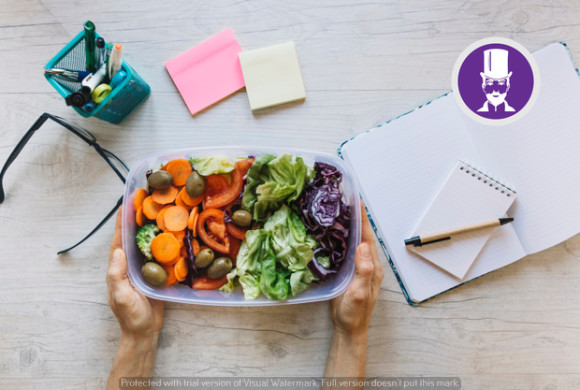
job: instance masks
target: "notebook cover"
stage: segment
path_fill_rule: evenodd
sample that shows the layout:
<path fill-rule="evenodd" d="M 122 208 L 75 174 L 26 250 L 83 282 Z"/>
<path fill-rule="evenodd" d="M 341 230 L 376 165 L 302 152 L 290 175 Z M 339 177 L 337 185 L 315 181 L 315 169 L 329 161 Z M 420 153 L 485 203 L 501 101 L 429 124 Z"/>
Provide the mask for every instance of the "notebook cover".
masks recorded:
<path fill-rule="evenodd" d="M 462 286 L 469 282 L 480 278 L 498 269 L 494 270 L 464 282 L 422 301 L 416 302 L 411 299 L 407 291 L 387 249 L 382 238 L 378 233 L 377 227 L 365 204 L 365 210 L 377 238 L 384 252 L 396 278 L 409 305 L 414 306 L 418 306 L 437 297 L 442 294 Z M 337 149 L 338 156 L 343 159 L 342 149 L 346 144 L 360 135 L 373 131 L 393 121 L 420 109 L 445 96 L 449 95 L 453 91 L 449 91 L 444 94 L 433 99 L 409 111 L 378 125 L 342 142 Z M 558 43 L 564 46 L 568 52 L 570 60 L 579 78 L 580 76 L 580 71 L 576 63 L 573 58 L 569 48 L 565 42 L 559 41 Z"/>

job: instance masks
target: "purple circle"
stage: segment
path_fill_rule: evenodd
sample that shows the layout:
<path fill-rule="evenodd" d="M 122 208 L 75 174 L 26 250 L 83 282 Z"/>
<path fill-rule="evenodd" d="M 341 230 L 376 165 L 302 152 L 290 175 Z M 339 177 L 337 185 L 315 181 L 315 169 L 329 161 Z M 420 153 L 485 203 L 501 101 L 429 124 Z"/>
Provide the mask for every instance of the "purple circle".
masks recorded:
<path fill-rule="evenodd" d="M 516 49 L 506 44 L 493 43 L 481 46 L 470 53 L 462 63 L 458 73 L 458 91 L 461 98 L 470 110 L 481 117 L 491 119 L 502 119 L 510 117 L 520 111 L 528 102 L 532 94 L 534 83 L 534 78 L 531 66 L 523 54 Z M 488 96 L 484 91 L 483 84 L 487 83 L 491 84 L 501 82 L 509 79 L 509 88 L 504 95 L 494 92 Z M 507 70 L 509 77 L 503 78 L 504 73 L 498 70 L 506 69 L 504 58 L 501 51 L 496 50 L 486 53 L 489 49 L 502 49 L 507 51 Z M 487 91 L 494 89 L 491 85 L 487 87 Z M 487 61 L 487 67 L 483 64 Z"/>

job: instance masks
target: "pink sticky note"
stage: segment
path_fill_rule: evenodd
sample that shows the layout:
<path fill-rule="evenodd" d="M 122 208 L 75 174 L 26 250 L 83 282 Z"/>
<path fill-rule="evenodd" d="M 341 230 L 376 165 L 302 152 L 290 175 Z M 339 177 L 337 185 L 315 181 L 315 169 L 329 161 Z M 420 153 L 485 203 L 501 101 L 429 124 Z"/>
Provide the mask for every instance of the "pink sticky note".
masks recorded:
<path fill-rule="evenodd" d="M 245 85 L 238 55 L 242 50 L 231 29 L 227 29 L 176 57 L 166 62 L 165 66 L 192 115 L 193 115 L 244 87 Z"/>

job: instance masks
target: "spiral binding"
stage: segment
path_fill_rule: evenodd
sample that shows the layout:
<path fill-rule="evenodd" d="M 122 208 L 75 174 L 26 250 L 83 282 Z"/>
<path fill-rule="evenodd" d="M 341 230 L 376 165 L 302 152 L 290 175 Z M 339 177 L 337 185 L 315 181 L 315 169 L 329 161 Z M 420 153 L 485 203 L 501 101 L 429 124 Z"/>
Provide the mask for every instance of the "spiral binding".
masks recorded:
<path fill-rule="evenodd" d="M 516 191 L 506 185 L 501 183 L 490 175 L 481 171 L 480 169 L 476 168 L 469 164 L 461 161 L 462 166 L 460 166 L 460 170 L 483 182 L 483 184 L 489 184 L 489 186 L 500 192 L 508 197 L 514 196 L 516 195 Z"/>

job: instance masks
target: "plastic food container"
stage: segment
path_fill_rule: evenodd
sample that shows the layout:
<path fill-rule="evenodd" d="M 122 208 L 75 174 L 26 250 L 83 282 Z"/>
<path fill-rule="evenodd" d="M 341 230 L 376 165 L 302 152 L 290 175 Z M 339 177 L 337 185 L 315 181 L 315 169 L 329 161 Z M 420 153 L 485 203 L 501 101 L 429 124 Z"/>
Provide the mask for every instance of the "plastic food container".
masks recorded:
<path fill-rule="evenodd" d="M 354 275 L 354 258 L 356 249 L 361 239 L 361 213 L 358 187 L 350 169 L 341 159 L 335 156 L 310 151 L 275 148 L 235 147 L 203 147 L 161 153 L 150 155 L 135 163 L 128 176 L 125 190 L 122 215 L 122 230 L 123 246 L 126 252 L 128 265 L 127 275 L 134 287 L 148 297 L 160 300 L 204 305 L 227 306 L 260 306 L 294 304 L 329 300 L 341 294 L 346 290 Z M 138 229 L 135 220 L 135 211 L 133 205 L 135 191 L 139 188 L 146 188 L 146 170 L 157 169 L 165 163 L 175 158 L 203 157 L 226 155 L 233 157 L 257 156 L 268 152 L 273 155 L 290 154 L 303 158 L 306 164 L 312 166 L 317 161 L 331 164 L 338 168 L 343 174 L 342 188 L 346 203 L 350 206 L 352 217 L 347 255 L 338 273 L 328 280 L 320 283 L 313 282 L 308 290 L 301 293 L 296 297 L 285 300 L 270 300 L 262 295 L 256 299 L 245 299 L 241 286 L 236 287 L 234 291 L 230 293 L 217 290 L 196 290 L 180 284 L 160 288 L 151 286 L 144 281 L 140 271 L 143 264 L 143 258 L 136 244 L 135 236 Z"/>

